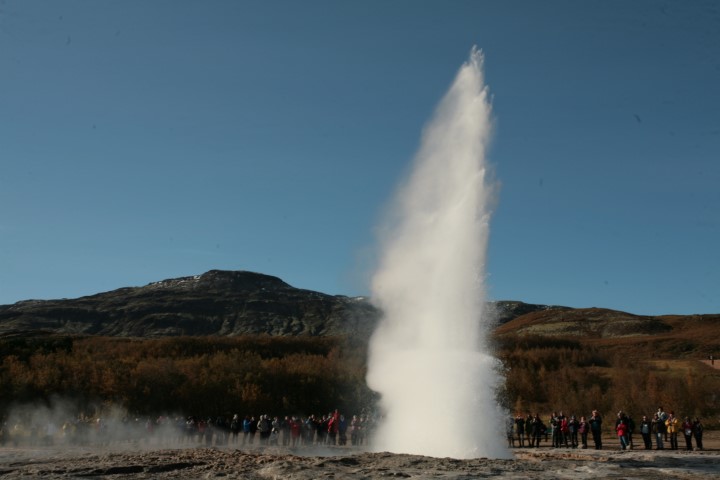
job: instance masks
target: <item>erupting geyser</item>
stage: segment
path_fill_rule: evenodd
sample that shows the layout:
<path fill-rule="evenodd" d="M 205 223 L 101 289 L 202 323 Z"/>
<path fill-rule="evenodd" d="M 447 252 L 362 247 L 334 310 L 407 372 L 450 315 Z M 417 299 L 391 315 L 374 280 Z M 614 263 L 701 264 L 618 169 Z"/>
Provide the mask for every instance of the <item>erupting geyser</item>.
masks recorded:
<path fill-rule="evenodd" d="M 502 424 L 504 417 L 495 399 L 495 389 L 499 381 L 494 358 L 483 353 L 488 320 L 482 316 L 485 299 L 483 282 L 492 189 L 488 181 L 485 153 L 490 135 L 490 106 L 483 80 L 481 52 L 473 48 L 469 60 L 461 68 L 426 129 L 409 178 L 399 191 L 385 227 L 381 232 L 379 267 L 372 280 L 372 299 L 385 313 L 370 342 L 368 385 L 381 394 L 381 406 L 384 417 L 379 423 L 373 448 L 394 452 L 458 458 L 508 457 Z"/>

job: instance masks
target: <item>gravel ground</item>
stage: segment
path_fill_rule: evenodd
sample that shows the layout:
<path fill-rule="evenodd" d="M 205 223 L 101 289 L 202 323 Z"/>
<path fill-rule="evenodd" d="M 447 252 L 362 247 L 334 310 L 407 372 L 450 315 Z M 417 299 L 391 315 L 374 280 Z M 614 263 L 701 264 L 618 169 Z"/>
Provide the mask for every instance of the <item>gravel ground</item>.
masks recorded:
<path fill-rule="evenodd" d="M 172 449 L 141 449 L 137 447 L 112 448 L 62 447 L 10 448 L 0 448 L 0 479 L 32 478 L 55 479 L 87 478 L 150 479 L 193 478 L 265 479 L 295 479 L 299 480 L 401 478 L 424 479 L 467 479 L 486 478 L 529 479 L 580 479 L 603 478 L 628 479 L 695 479 L 720 478 L 720 452 L 716 449 L 697 452 L 591 450 L 551 449 L 513 449 L 514 460 L 479 459 L 463 460 L 402 454 L 361 452 L 342 447 L 304 448 L 294 449 L 279 447 L 244 449 L 229 447 Z"/>

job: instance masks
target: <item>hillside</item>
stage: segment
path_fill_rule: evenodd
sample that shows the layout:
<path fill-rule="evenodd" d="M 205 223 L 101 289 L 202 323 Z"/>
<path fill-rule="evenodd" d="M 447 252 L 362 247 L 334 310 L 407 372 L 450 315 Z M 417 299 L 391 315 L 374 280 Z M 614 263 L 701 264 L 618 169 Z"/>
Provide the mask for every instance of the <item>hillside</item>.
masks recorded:
<path fill-rule="evenodd" d="M 381 313 L 367 299 L 336 296 L 295 288 L 275 277 L 250 272 L 213 270 L 202 275 L 165 280 L 140 287 L 129 287 L 76 299 L 24 301 L 0 307 L 0 415 L 15 402 L 52 402 L 53 398 L 73 398 L 83 409 L 113 401 L 134 412 L 151 413 L 166 410 L 228 412 L 234 411 L 321 412 L 338 407 L 355 412 L 372 407 L 377 395 L 365 385 L 367 342 Z M 650 412 L 660 404 L 711 420 L 720 410 L 720 371 L 700 361 L 720 352 L 720 315 L 642 316 L 600 308 L 581 309 L 500 300 L 486 305 L 496 324 L 491 343 L 502 366 L 505 382 L 498 398 L 515 412 L 547 412 L 558 408 L 586 413 L 595 408 L 608 413 L 621 408 L 636 412 Z"/>
<path fill-rule="evenodd" d="M 538 310 L 517 317 L 499 326 L 494 332 L 497 338 L 533 336 L 577 339 L 582 345 L 597 347 L 612 351 L 620 350 L 628 357 L 660 358 L 683 356 L 691 356 L 697 358 L 706 358 L 710 355 L 717 355 L 720 350 L 720 314 L 692 315 L 642 316 L 607 309 L 595 308 L 586 309 L 559 309 Z"/>
<path fill-rule="evenodd" d="M 308 335 L 313 336 L 353 336 L 363 339 L 369 338 L 379 317 L 377 309 L 364 297 L 334 296 L 293 287 L 276 277 L 245 271 L 228 271 L 212 270 L 201 275 L 163 280 L 141 287 L 128 287 L 75 299 L 45 300 L 28 300 L 0 307 L 0 335 L 46 332 L 45 333 L 149 338 L 172 336 L 203 336 L 212 335 L 229 336 L 263 334 L 278 336 Z M 499 301 L 487 305 L 498 324 L 528 313 L 563 308 L 534 305 L 513 301 Z"/>
<path fill-rule="evenodd" d="M 593 409 L 608 412 L 623 410 L 638 414 L 651 414 L 660 404 L 683 415 L 704 417 L 706 425 L 717 426 L 720 409 L 720 372 L 704 361 L 712 354 L 716 359 L 720 348 L 720 315 L 658 316 L 642 316 L 604 309 L 583 309 L 535 311 L 518 317 L 498 327 L 493 336 L 497 355 L 502 363 L 506 380 L 502 397 L 507 406 L 517 412 L 564 410 L 574 412 L 589 412 Z"/>
<path fill-rule="evenodd" d="M 292 287 L 276 277 L 251 272 L 213 270 L 201 275 L 164 280 L 141 287 L 129 287 L 76 299 L 48 300 L 30 300 L 0 307 L 0 334 L 18 333 L 41 330 L 50 333 L 129 337 L 199 336 L 212 335 L 232 336 L 252 334 L 285 335 L 370 335 L 379 312 L 365 299 L 329 295 Z"/>
<path fill-rule="evenodd" d="M 365 297 L 334 296 L 293 287 L 276 277 L 253 272 L 212 270 L 200 275 L 163 280 L 140 287 L 128 287 L 75 299 L 31 300 L 0 306 L 0 336 L 34 334 L 86 335 L 116 337 L 151 338 L 185 336 L 231 336 L 256 335 L 285 336 L 344 336 L 367 342 L 381 313 Z M 487 303 L 487 310 L 497 326 L 494 333 L 496 339 L 517 336 L 575 338 L 584 345 L 597 345 L 611 350 L 633 346 L 633 352 L 643 352 L 651 357 L 694 355 L 706 357 L 720 351 L 720 315 L 643 316 L 601 308 L 577 308 L 528 304 L 517 301 L 497 301 Z"/>

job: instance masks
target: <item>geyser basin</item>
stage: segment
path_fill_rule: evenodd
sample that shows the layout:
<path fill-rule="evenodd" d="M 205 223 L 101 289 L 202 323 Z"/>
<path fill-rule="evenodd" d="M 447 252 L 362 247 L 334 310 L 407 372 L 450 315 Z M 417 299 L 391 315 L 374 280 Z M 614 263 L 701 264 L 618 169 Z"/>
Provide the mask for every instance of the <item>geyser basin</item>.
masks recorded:
<path fill-rule="evenodd" d="M 481 53 L 474 47 L 468 61 L 461 68 L 426 129 L 409 178 L 400 188 L 382 231 L 379 266 L 372 280 L 372 298 L 385 314 L 370 342 L 368 385 L 381 394 L 382 419 L 374 439 L 374 448 L 394 452 L 458 458 L 488 457 L 509 458 L 510 454 L 503 446 L 502 413 L 495 401 L 495 390 L 499 380 L 495 360 L 482 352 L 486 342 L 487 320 L 482 316 L 485 297 L 483 283 L 492 191 L 488 178 L 485 155 L 491 127 L 488 93 L 483 81 Z"/>

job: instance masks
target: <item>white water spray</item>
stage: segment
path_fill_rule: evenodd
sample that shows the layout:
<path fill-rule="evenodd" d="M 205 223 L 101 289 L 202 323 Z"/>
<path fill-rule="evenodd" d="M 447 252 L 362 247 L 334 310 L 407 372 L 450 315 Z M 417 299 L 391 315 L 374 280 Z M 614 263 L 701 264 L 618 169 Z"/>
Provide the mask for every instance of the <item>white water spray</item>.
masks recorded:
<path fill-rule="evenodd" d="M 482 316 L 485 297 L 483 283 L 492 191 L 488 178 L 485 156 L 491 128 L 488 92 L 483 81 L 481 52 L 474 47 L 467 62 L 463 65 L 425 130 L 409 179 L 399 190 L 386 228 L 382 231 L 380 265 L 372 280 L 372 298 L 385 314 L 370 342 L 367 382 L 370 387 L 380 393 L 383 415 L 373 441 L 375 449 L 440 457 L 468 458 L 483 457 L 509 458 L 502 429 L 502 414 L 495 400 L 495 388 L 499 381 L 495 359 L 480 352 L 484 348 L 487 320 Z"/>

